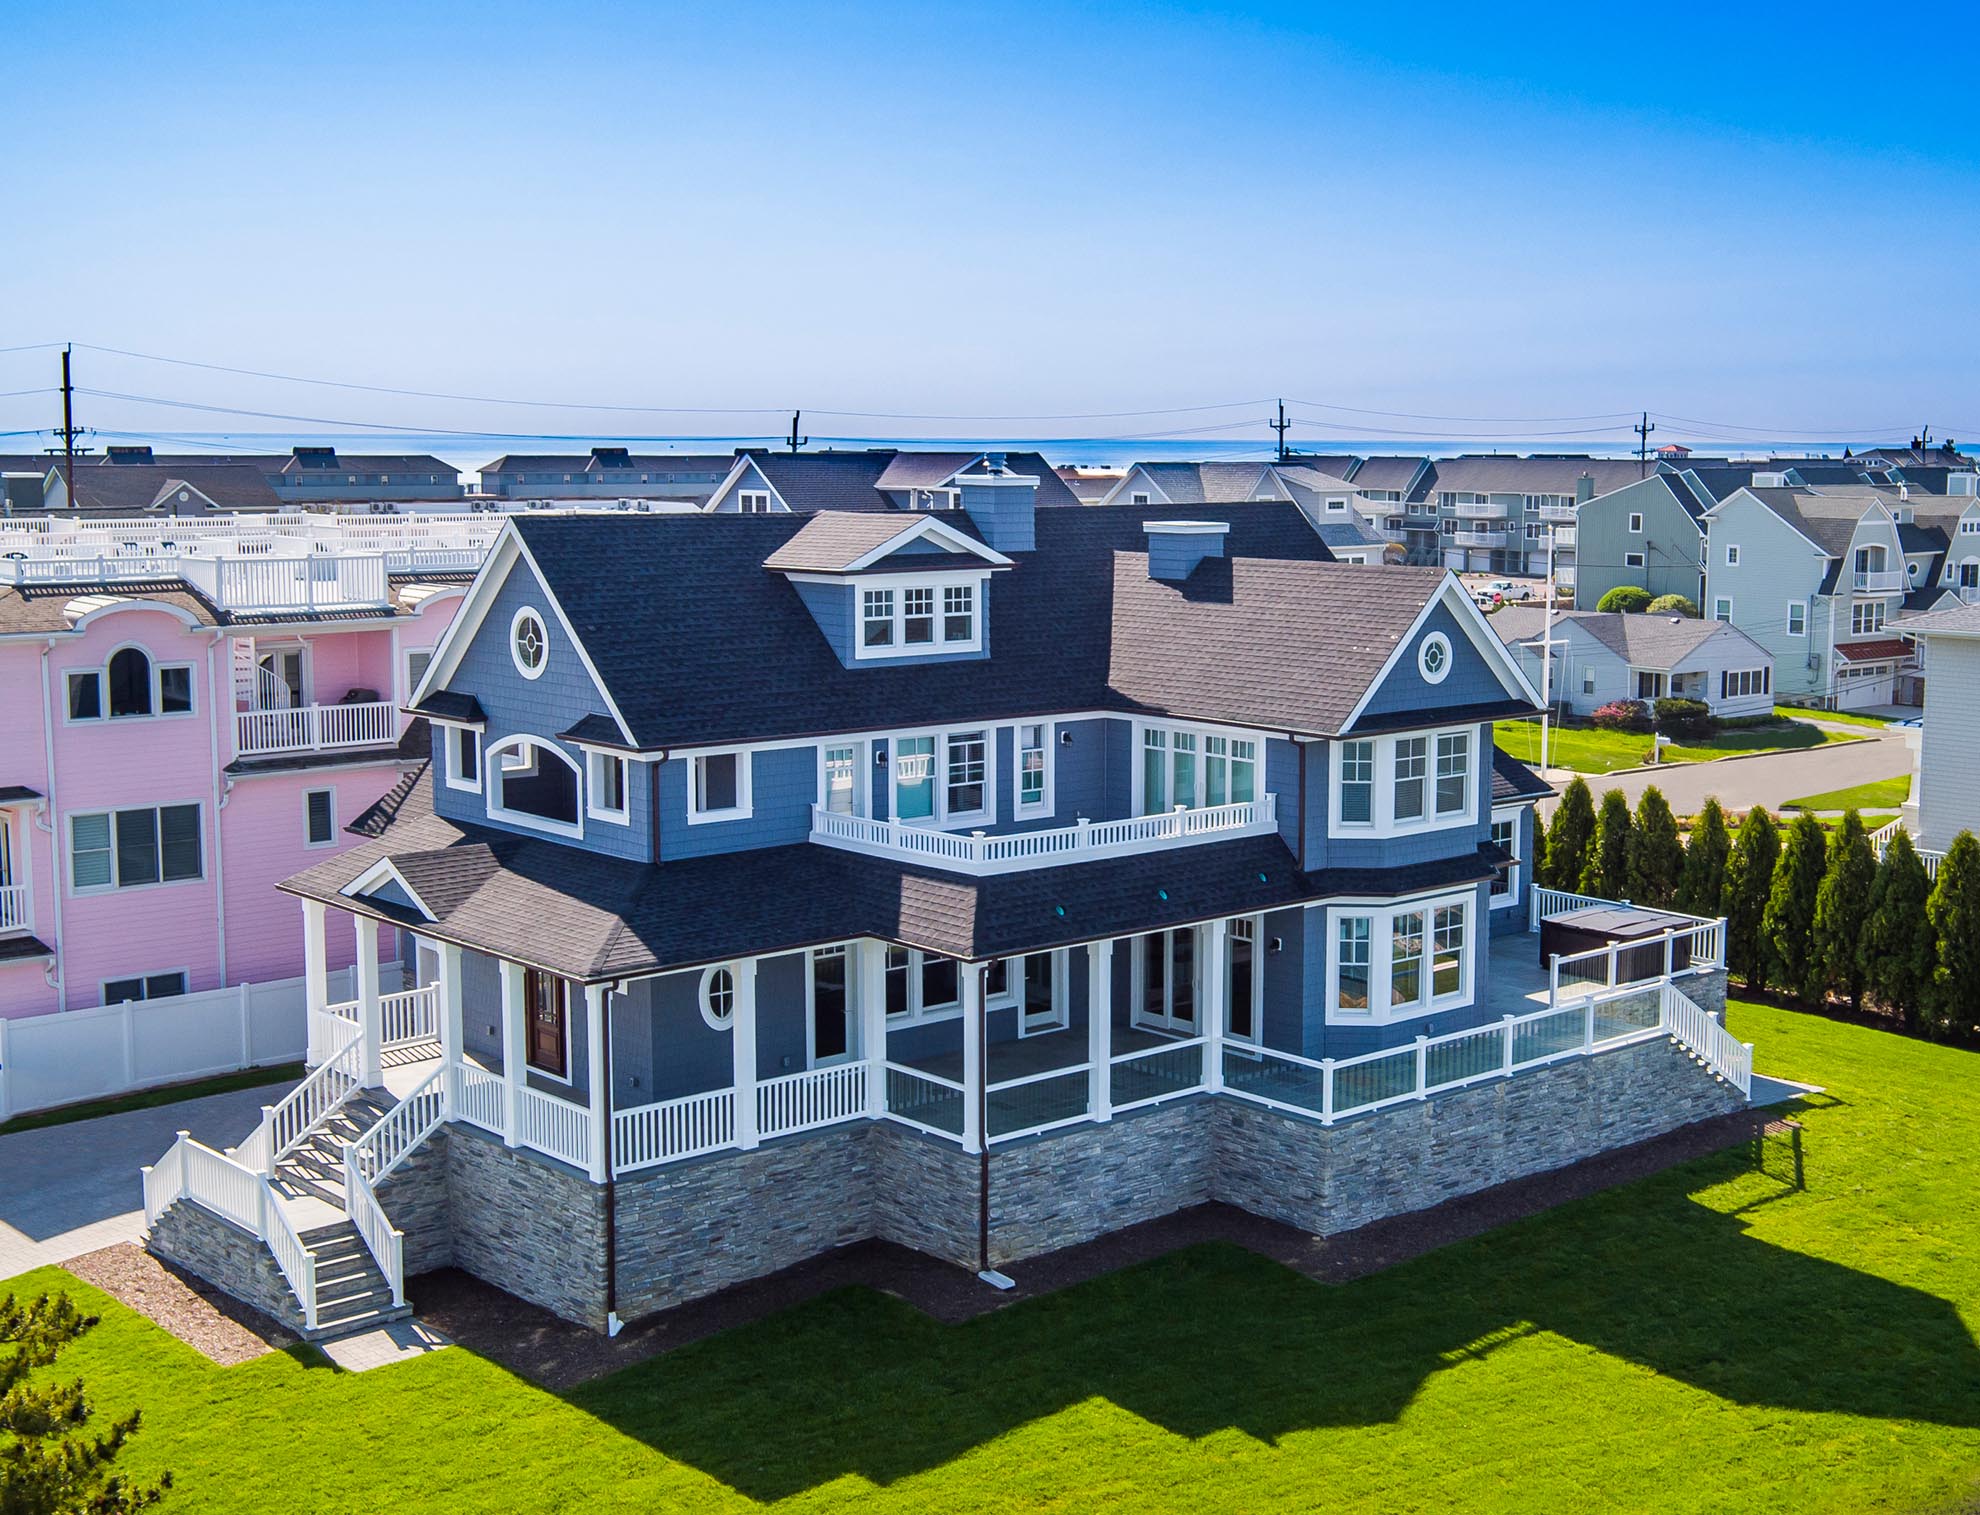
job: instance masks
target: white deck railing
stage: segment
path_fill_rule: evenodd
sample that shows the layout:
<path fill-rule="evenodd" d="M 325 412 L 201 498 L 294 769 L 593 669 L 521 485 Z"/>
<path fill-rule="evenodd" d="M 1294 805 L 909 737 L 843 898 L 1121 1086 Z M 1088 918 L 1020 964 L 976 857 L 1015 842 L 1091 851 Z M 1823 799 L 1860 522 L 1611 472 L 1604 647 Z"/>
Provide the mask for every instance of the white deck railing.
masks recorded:
<path fill-rule="evenodd" d="M 864 1117 L 867 1112 L 867 1064 L 862 1060 L 794 1073 L 761 1082 L 757 1085 L 757 1129 L 759 1137 L 767 1138 L 812 1129 Z"/>
<path fill-rule="evenodd" d="M 452 1104 L 454 1117 L 497 1135 L 505 1132 L 505 1085 L 501 1075 L 468 1063 L 459 1063 L 448 1066 L 448 1075 L 453 1080 Z"/>
<path fill-rule="evenodd" d="M 357 1027 L 349 1022 L 338 1021 L 345 1029 L 342 1041 L 328 1050 L 328 1057 L 277 1105 L 264 1107 L 261 1123 L 235 1151 L 240 1161 L 259 1173 L 272 1176 L 276 1166 L 308 1133 L 330 1117 L 362 1087 L 362 1054 Z M 326 1024 L 323 1034 L 335 1034 Z"/>
<path fill-rule="evenodd" d="M 394 1307 L 405 1305 L 403 1233 L 392 1224 L 379 1201 L 372 1185 L 361 1170 L 356 1149 L 354 1145 L 345 1147 L 343 1169 L 345 1211 L 371 1254 L 390 1288 Z"/>
<path fill-rule="evenodd" d="M 1879 594 L 1896 593 L 1907 588 L 1907 575 L 1901 570 L 1855 571 L 1852 579 L 1854 591 L 1860 593 Z"/>
<path fill-rule="evenodd" d="M 438 1066 L 347 1149 L 367 1182 L 376 1185 L 397 1168 L 444 1121 L 446 1108 L 444 1067 Z"/>
<path fill-rule="evenodd" d="M 17 883 L 0 885 L 0 932 L 27 931 L 32 929 L 31 897 L 27 885 Z"/>
<path fill-rule="evenodd" d="M 587 1106 L 551 1096 L 525 1086 L 518 1090 L 518 1141 L 523 1145 L 581 1168 L 590 1166 L 590 1112 Z"/>
<path fill-rule="evenodd" d="M 734 1089 L 724 1088 L 613 1112 L 614 1168 L 618 1174 L 630 1173 L 678 1159 L 704 1154 L 730 1146 L 735 1138 Z"/>
<path fill-rule="evenodd" d="M 1870 834 L 1869 840 L 1880 863 L 1890 843 L 1898 831 L 1906 829 L 1901 819 L 1894 819 Z M 1926 871 L 1928 878 L 1935 879 L 1944 853 L 1914 847 Z"/>
<path fill-rule="evenodd" d="M 1605 946 L 1569 955 L 1553 954 L 1549 960 L 1549 1004 L 1559 1006 L 1565 997 L 1572 1001 L 1592 989 L 1609 990 L 1666 983 L 1676 976 L 1711 971 L 1724 965 L 1724 919 L 1695 922 L 1649 938 L 1610 942 Z"/>
<path fill-rule="evenodd" d="M 1276 830 L 1276 797 L 1269 793 L 1257 800 L 1101 822 L 1081 820 L 1068 827 L 991 835 L 981 831 L 958 833 L 839 813 L 813 805 L 811 840 L 829 846 L 929 863 L 939 867 L 980 874 L 1014 871 L 1047 864 L 1123 855 L 1157 847 L 1228 839 Z"/>
<path fill-rule="evenodd" d="M 1730 1084 L 1750 1098 L 1753 1044 L 1739 1042 L 1726 1030 L 1721 1022 L 1692 1001 L 1673 985 L 1667 984 L 1662 987 L 1660 1009 L 1663 1026 L 1675 1040 L 1683 1044 Z"/>
<path fill-rule="evenodd" d="M 242 757 L 291 754 L 393 744 L 398 738 L 397 708 L 391 701 L 370 701 L 328 705 L 312 705 L 236 712 L 236 751 Z"/>

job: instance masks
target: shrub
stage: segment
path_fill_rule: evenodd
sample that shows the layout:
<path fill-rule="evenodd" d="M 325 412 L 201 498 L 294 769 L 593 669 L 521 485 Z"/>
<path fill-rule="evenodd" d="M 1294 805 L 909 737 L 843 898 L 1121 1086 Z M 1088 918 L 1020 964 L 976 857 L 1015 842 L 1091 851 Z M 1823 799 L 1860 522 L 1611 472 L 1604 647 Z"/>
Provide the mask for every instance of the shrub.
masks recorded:
<path fill-rule="evenodd" d="M 1762 807 L 1755 807 L 1744 818 L 1730 852 L 1726 869 L 1722 911 L 1726 919 L 1726 952 L 1728 969 L 1749 985 L 1759 986 L 1765 983 L 1767 961 L 1762 933 L 1762 922 L 1780 846 L 1779 831 L 1771 815 Z"/>
<path fill-rule="evenodd" d="M 1595 829 L 1596 817 L 1591 791 L 1585 780 L 1577 776 L 1566 788 L 1549 826 L 1544 861 L 1545 871 L 1538 875 L 1543 887 L 1572 892 L 1577 889 Z"/>
<path fill-rule="evenodd" d="M 1651 614 L 1675 614 L 1694 619 L 1700 618 L 1700 610 L 1696 603 L 1683 594 L 1673 593 L 1655 597 L 1645 608 L 1645 612 Z"/>
<path fill-rule="evenodd" d="M 1862 938 L 1862 959 L 1866 985 L 1875 998 L 1899 1015 L 1907 1030 L 1918 1030 L 1937 961 L 1937 941 L 1928 907 L 1933 885 L 1907 832 L 1900 828 L 1886 847 L 1872 886 L 1869 917 Z"/>
<path fill-rule="evenodd" d="M 1725 877 L 1731 842 L 1724 813 L 1716 797 L 1708 797 L 1693 827 L 1685 852 L 1679 883 L 1673 902 L 1676 909 L 1692 915 L 1709 918 L 1722 915 L 1724 907 Z"/>
<path fill-rule="evenodd" d="M 1594 839 L 1580 875 L 1579 887 L 1580 893 L 1616 900 L 1628 898 L 1631 815 L 1626 797 L 1619 789 L 1606 792 L 1596 819 Z"/>
<path fill-rule="evenodd" d="M 1802 814 L 1787 828 L 1773 874 L 1761 925 L 1768 979 L 1777 989 L 1818 1004 L 1824 997 L 1823 963 L 1814 940 L 1816 905 L 1827 862 L 1827 841 L 1820 823 L 1811 815 Z"/>
<path fill-rule="evenodd" d="M 1667 697 L 1656 700 L 1654 706 L 1656 726 L 1667 735 L 1685 737 L 1709 735 L 1717 725 L 1709 707 L 1703 702 L 1686 698 Z"/>
<path fill-rule="evenodd" d="M 1685 858 L 1676 822 L 1668 803 L 1657 787 L 1648 786 L 1639 801 L 1629 836 L 1628 859 L 1628 897 L 1636 903 L 1663 908 L 1670 906 L 1676 893 Z"/>
<path fill-rule="evenodd" d="M 1818 891 L 1814 922 L 1815 946 L 1826 988 L 1843 994 L 1854 1008 L 1860 1006 L 1865 980 L 1863 944 L 1877 871 L 1876 860 L 1858 811 L 1848 810 L 1829 838 L 1825 873 Z"/>
<path fill-rule="evenodd" d="M 1647 589 L 1633 585 L 1619 585 L 1606 592 L 1597 603 L 1598 612 L 1608 613 L 1612 612 L 1635 613 L 1644 611 L 1652 602 L 1652 597 Z"/>
<path fill-rule="evenodd" d="M 1641 701 L 1628 699 L 1609 702 L 1598 708 L 1591 717 L 1592 724 L 1601 729 L 1618 731 L 1649 732 L 1652 726 L 1649 708 Z"/>

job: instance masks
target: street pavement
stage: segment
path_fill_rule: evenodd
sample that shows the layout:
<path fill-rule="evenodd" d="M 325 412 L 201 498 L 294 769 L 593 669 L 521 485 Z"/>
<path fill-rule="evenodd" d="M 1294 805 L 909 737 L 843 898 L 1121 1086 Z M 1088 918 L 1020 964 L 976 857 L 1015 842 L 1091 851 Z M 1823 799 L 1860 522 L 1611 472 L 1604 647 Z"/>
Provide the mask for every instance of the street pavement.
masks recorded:
<path fill-rule="evenodd" d="M 1729 812 L 1743 812 L 1758 804 L 1777 809 L 1788 800 L 1912 773 L 1912 754 L 1901 729 L 1835 726 L 1831 730 L 1870 735 L 1870 740 L 1711 762 L 1672 765 L 1666 768 L 1612 775 L 1584 775 L 1598 800 L 1609 788 L 1621 789 L 1633 806 L 1647 787 L 1656 785 L 1678 815 L 1695 814 L 1713 794 Z M 1565 786 L 1575 775 L 1556 768 L 1549 776 L 1557 786 Z M 1541 810 L 1550 814 L 1553 802 L 1542 802 Z"/>
<path fill-rule="evenodd" d="M 182 1128 L 218 1151 L 238 1143 L 256 1126 L 262 1104 L 277 1102 L 292 1085 L 272 1084 L 145 1109 L 0 1136 L 0 1280 L 119 1242 L 138 1240 L 144 1228 L 140 1168 L 159 1159 Z"/>

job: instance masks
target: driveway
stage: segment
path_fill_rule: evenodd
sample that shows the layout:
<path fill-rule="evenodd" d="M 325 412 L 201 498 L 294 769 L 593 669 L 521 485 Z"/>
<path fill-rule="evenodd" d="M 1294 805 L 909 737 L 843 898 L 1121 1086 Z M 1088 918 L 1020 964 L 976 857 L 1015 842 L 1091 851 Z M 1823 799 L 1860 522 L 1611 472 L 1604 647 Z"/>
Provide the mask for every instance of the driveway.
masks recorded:
<path fill-rule="evenodd" d="M 182 1128 L 218 1151 L 238 1143 L 256 1126 L 262 1104 L 278 1101 L 291 1085 L 274 1084 L 0 1137 L 0 1280 L 141 1235 L 144 1225 L 140 1168 L 159 1159 Z"/>
<path fill-rule="evenodd" d="M 1726 810 L 1740 814 L 1758 804 L 1776 808 L 1788 800 L 1912 773 L 1912 753 L 1902 730 L 1886 729 L 1871 734 L 1861 727 L 1830 727 L 1853 735 L 1871 735 L 1871 740 L 1748 757 L 1678 765 L 1651 771 L 1585 776 L 1598 801 L 1609 788 L 1622 789 L 1633 806 L 1647 787 L 1656 785 L 1679 815 L 1696 814 L 1708 796 L 1716 795 Z M 1553 781 L 1563 786 L 1574 776 L 1562 770 L 1553 770 Z M 1542 809 L 1551 813 L 1552 803 L 1543 803 Z"/>

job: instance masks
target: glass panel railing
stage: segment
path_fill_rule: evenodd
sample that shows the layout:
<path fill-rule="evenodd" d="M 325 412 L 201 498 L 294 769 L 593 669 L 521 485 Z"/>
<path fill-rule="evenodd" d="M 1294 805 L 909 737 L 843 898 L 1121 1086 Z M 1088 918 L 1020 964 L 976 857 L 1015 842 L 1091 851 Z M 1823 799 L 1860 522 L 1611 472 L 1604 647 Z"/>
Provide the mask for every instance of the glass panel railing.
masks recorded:
<path fill-rule="evenodd" d="M 1056 1076 L 1005 1087 L 991 1087 L 986 1094 L 986 1115 L 988 1134 L 993 1138 L 1084 1117 L 1088 1109 L 1089 1085 L 1087 1070 L 1083 1067 Z"/>
<path fill-rule="evenodd" d="M 1189 1043 L 1131 1055 L 1115 1060 L 1110 1071 L 1110 1099 L 1116 1109 L 1200 1087 L 1204 1081 L 1201 1043 Z"/>
<path fill-rule="evenodd" d="M 1267 1052 L 1226 1046 L 1224 1057 L 1224 1081 L 1228 1089 L 1319 1114 L 1323 1108 L 1325 1074 L 1322 1069 L 1286 1059 Z"/>
<path fill-rule="evenodd" d="M 964 1113 L 963 1092 L 960 1086 L 890 1063 L 886 1070 L 887 1111 L 912 1122 L 956 1136 L 962 1135 Z"/>

